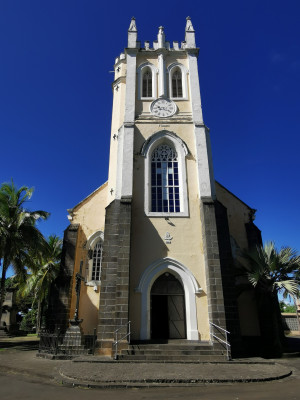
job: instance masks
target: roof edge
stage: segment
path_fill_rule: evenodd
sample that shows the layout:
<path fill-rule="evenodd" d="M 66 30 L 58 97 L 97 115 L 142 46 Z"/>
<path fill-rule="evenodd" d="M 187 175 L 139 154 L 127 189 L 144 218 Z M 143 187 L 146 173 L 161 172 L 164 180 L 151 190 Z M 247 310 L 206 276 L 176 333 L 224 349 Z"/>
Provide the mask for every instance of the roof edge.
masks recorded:
<path fill-rule="evenodd" d="M 108 179 L 106 182 L 101 185 L 101 186 L 96 189 L 86 197 L 73 207 L 74 208 L 67 209 L 68 212 L 71 213 L 79 206 L 92 196 L 98 191 L 105 187 L 108 183 Z"/>
<path fill-rule="evenodd" d="M 229 190 L 219 182 L 216 180 L 215 179 L 215 183 L 225 190 L 234 197 L 247 207 L 250 210 L 256 212 L 257 210 L 251 207 L 242 200 L 237 196 Z"/>

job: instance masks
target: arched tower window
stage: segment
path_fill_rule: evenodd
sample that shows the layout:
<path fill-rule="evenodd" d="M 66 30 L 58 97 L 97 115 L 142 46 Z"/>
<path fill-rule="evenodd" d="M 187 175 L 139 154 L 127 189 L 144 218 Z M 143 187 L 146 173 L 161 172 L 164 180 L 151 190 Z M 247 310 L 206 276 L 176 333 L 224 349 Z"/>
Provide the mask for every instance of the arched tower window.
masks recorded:
<path fill-rule="evenodd" d="M 155 99 L 157 96 L 157 79 L 158 69 L 152 64 L 148 62 L 142 64 L 137 68 L 138 78 L 137 80 L 138 84 L 138 98 L 141 100 L 146 100 L 146 101 Z"/>
<path fill-rule="evenodd" d="M 167 144 L 161 144 L 153 150 L 151 158 L 151 212 L 168 212 L 166 213 L 180 212 L 180 193 L 178 163 L 178 158 L 175 150 Z"/>
<path fill-rule="evenodd" d="M 151 98 L 153 97 L 152 90 L 152 71 L 149 69 L 151 68 L 147 68 L 143 74 L 142 83 L 142 97 L 145 98 Z"/>
<path fill-rule="evenodd" d="M 153 134 L 145 141 L 141 149 L 141 154 L 145 159 L 145 187 L 144 198 L 145 214 L 150 217 L 185 217 L 189 215 L 188 208 L 187 183 L 186 166 L 186 157 L 189 152 L 187 146 L 178 136 L 171 132 L 167 131 L 161 131 Z"/>
<path fill-rule="evenodd" d="M 174 63 L 168 66 L 167 70 L 169 77 L 169 95 L 171 99 L 175 99 L 186 100 L 188 99 L 188 87 L 187 83 L 188 79 L 188 71 L 184 65 L 178 63 Z"/>
<path fill-rule="evenodd" d="M 94 281 L 100 281 L 101 274 L 102 254 L 103 249 L 102 242 L 100 241 L 98 241 L 95 246 L 94 251 L 93 249 L 92 263 L 91 280 Z"/>
<path fill-rule="evenodd" d="M 175 98 L 181 98 L 183 97 L 182 78 L 182 74 L 180 69 L 178 68 L 176 68 L 172 75 L 172 97 Z"/>

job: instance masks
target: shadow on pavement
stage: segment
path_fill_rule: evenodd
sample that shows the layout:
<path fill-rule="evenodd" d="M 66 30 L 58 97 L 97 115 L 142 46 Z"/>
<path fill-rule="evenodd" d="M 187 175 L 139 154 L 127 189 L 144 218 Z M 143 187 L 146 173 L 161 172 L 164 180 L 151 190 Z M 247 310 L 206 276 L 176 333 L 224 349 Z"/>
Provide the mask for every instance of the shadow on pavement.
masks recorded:
<path fill-rule="evenodd" d="M 39 342 L 38 340 L 35 340 L 31 341 L 27 341 L 29 342 L 23 341 L 18 342 L 10 341 L 0 342 L 0 350 L 7 349 L 12 349 L 14 348 L 20 351 L 29 351 L 38 350 L 39 346 Z"/>
<path fill-rule="evenodd" d="M 285 356 L 294 357 L 300 357 L 300 337 L 298 336 L 296 337 L 286 337 L 285 341 L 284 352 Z"/>

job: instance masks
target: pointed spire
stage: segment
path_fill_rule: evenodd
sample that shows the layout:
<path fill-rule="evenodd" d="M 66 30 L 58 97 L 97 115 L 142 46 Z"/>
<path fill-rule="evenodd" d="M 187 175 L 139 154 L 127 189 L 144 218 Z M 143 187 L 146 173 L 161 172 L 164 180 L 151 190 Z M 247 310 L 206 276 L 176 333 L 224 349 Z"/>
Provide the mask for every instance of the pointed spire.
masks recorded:
<path fill-rule="evenodd" d="M 129 28 L 129 31 L 137 31 L 135 20 L 135 17 L 132 17 L 131 20 Z"/>
<path fill-rule="evenodd" d="M 137 29 L 134 16 L 133 18 L 132 16 L 130 24 L 128 31 L 128 48 L 136 48 L 137 46 Z"/>
<path fill-rule="evenodd" d="M 188 31 L 194 31 L 194 30 L 191 19 L 189 16 L 186 18 L 187 23 L 186 21 L 186 26 L 185 30 Z"/>
<path fill-rule="evenodd" d="M 187 17 L 186 19 L 185 36 L 186 48 L 194 48 L 196 47 L 195 36 L 195 32 L 193 27 L 192 22 L 190 17 Z"/>
<path fill-rule="evenodd" d="M 159 28 L 158 37 L 157 35 L 158 41 L 158 48 L 164 48 L 165 46 L 165 39 L 164 28 L 165 27 L 161 26 Z"/>

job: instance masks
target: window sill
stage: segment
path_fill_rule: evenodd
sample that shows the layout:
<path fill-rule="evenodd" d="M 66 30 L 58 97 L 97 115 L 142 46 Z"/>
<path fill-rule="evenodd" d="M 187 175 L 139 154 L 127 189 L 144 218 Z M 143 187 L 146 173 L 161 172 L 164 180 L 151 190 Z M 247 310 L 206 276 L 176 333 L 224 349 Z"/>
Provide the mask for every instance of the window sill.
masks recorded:
<path fill-rule="evenodd" d="M 145 101 L 152 101 L 156 99 L 156 97 L 140 97 L 140 99 L 138 100 Z"/>
<path fill-rule="evenodd" d="M 187 101 L 190 100 L 186 97 L 181 97 L 183 98 L 177 97 L 170 97 L 171 100 L 176 101 Z"/>
<path fill-rule="evenodd" d="M 91 281 L 85 282 L 85 285 L 88 286 L 94 287 L 95 286 L 101 286 L 101 281 L 97 281 L 93 280 Z"/>
<path fill-rule="evenodd" d="M 175 218 L 178 217 L 189 217 L 189 213 L 187 212 L 173 212 L 175 213 L 167 212 L 145 212 L 145 215 L 149 217 L 164 217 L 162 218 L 169 217 Z"/>

